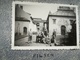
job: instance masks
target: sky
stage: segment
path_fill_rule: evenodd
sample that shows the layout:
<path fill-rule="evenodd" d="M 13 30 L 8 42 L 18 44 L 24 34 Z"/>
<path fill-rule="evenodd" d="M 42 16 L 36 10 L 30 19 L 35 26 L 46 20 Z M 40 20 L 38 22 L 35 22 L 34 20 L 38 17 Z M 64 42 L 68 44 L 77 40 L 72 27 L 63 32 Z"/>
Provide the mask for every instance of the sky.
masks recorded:
<path fill-rule="evenodd" d="M 39 5 L 37 4 L 38 5 L 33 4 L 35 5 L 29 4 L 27 5 L 23 5 L 23 10 L 26 12 L 30 13 L 33 18 L 42 18 L 42 20 L 46 20 L 49 13 L 51 10 L 51 13 L 53 13 L 57 11 L 58 6 L 47 4 L 42 4 L 44 5 L 40 4 Z"/>

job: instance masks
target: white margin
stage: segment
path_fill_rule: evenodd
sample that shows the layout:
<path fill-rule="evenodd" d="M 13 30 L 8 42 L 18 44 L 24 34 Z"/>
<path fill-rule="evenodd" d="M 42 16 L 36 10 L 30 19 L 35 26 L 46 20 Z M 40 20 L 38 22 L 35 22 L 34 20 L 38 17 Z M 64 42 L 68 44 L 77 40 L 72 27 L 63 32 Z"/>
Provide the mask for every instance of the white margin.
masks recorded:
<path fill-rule="evenodd" d="M 12 4 L 12 35 L 11 39 L 12 37 L 11 42 L 11 49 L 14 50 L 37 50 L 35 49 L 40 50 L 44 50 L 48 49 L 46 50 L 53 49 L 57 49 L 55 50 L 62 49 L 79 49 L 79 25 L 78 12 L 78 6 L 76 5 L 68 5 L 70 4 L 66 5 L 68 4 L 64 4 L 50 3 L 44 3 L 32 2 L 28 2 L 22 1 L 24 2 L 17 1 L 13 1 Z M 15 34 L 15 4 L 32 4 L 36 5 L 39 4 L 37 5 L 44 4 L 42 5 L 49 4 L 53 4 L 51 5 L 55 4 L 54 5 L 62 6 L 75 7 L 76 9 L 76 20 L 77 24 L 76 22 L 77 26 L 76 24 L 77 30 L 76 29 L 77 35 L 77 46 L 53 46 L 49 47 L 35 46 L 30 46 L 32 47 L 26 46 L 14 46 L 14 42 Z"/>

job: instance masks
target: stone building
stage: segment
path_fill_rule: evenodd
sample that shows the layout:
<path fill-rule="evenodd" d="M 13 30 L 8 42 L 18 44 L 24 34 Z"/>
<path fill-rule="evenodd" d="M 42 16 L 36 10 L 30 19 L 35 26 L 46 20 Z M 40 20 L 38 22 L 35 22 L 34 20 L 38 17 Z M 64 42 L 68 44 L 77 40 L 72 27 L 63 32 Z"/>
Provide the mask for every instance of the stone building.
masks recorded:
<path fill-rule="evenodd" d="M 54 13 L 52 13 L 50 12 L 47 18 L 47 29 L 49 33 L 50 37 L 52 35 L 53 31 L 54 30 L 55 30 L 57 35 L 67 35 L 68 32 L 71 32 L 72 27 L 71 24 L 73 21 L 76 21 L 76 15 L 74 7 L 69 7 L 59 6 L 56 12 Z"/>
<path fill-rule="evenodd" d="M 23 10 L 23 6 L 19 5 L 16 5 L 15 8 L 15 34 L 23 35 L 27 35 L 29 30 L 32 28 L 31 25 L 35 26 L 34 25 L 32 22 L 32 19 L 31 14 L 26 12 Z"/>
<path fill-rule="evenodd" d="M 46 20 L 42 20 L 41 18 L 33 18 L 33 22 L 36 26 L 37 30 L 39 28 L 41 30 L 42 30 L 47 27 L 46 24 Z"/>

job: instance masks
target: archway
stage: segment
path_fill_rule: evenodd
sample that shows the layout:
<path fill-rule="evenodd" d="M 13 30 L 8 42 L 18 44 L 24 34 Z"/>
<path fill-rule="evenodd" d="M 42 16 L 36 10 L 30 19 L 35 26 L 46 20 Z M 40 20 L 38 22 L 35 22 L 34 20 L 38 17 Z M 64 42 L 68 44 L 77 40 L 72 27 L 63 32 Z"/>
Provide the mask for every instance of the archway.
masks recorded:
<path fill-rule="evenodd" d="M 66 31 L 66 28 L 63 24 L 61 27 L 61 35 L 65 35 Z"/>
<path fill-rule="evenodd" d="M 23 30 L 23 34 L 27 34 L 27 27 L 24 27 Z"/>

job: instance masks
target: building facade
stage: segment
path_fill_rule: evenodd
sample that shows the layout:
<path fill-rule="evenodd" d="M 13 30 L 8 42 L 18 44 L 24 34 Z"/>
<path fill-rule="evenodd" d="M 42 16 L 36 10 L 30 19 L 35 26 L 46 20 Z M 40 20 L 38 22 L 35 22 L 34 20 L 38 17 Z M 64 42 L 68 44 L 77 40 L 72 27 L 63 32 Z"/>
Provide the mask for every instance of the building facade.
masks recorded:
<path fill-rule="evenodd" d="M 46 23 L 45 25 L 46 21 L 47 20 L 43 20 L 40 18 L 33 18 L 33 22 L 36 26 L 37 30 L 39 27 L 40 30 L 44 30 L 45 27 L 46 29 Z"/>
<path fill-rule="evenodd" d="M 47 25 L 47 29 L 49 33 L 50 37 L 55 29 L 57 35 L 67 35 L 68 32 L 71 32 L 72 27 L 71 24 L 73 21 L 76 21 L 76 17 L 75 10 L 72 6 L 71 8 L 69 7 L 59 6 L 59 7 L 55 13 L 51 13 L 48 15 L 47 22 L 48 22 Z"/>
<path fill-rule="evenodd" d="M 31 14 L 26 12 L 23 10 L 23 6 L 19 5 L 16 5 L 15 8 L 15 34 L 23 35 L 27 35 L 29 30 L 31 29 L 31 26 L 30 25 L 34 24 L 32 23 L 32 19 Z"/>

